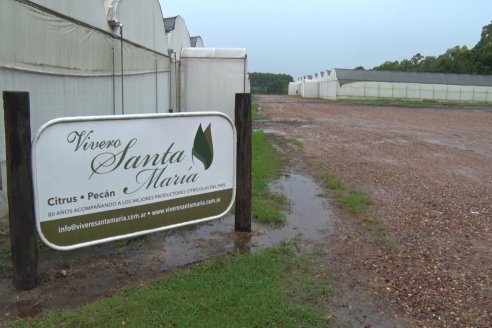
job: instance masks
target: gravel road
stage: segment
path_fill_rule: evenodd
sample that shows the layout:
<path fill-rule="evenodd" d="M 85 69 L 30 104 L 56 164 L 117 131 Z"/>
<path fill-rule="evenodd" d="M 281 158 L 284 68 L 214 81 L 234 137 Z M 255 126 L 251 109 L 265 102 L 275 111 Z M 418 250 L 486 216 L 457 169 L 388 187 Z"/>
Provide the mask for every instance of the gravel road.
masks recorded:
<path fill-rule="evenodd" d="M 359 287 L 366 288 L 368 293 L 382 299 L 392 307 L 396 317 L 409 319 L 413 325 L 424 327 L 492 327 L 492 111 L 486 110 L 428 108 L 408 108 L 349 105 L 283 96 L 258 96 L 262 114 L 270 119 L 256 123 L 261 128 L 274 130 L 302 141 L 305 149 L 294 156 L 301 160 L 304 171 L 320 179 L 327 170 L 350 185 L 371 195 L 372 203 L 365 213 L 358 217 L 344 213 L 335 242 L 330 241 L 330 260 L 338 277 L 348 277 Z M 385 237 L 378 239 L 374 231 Z"/>

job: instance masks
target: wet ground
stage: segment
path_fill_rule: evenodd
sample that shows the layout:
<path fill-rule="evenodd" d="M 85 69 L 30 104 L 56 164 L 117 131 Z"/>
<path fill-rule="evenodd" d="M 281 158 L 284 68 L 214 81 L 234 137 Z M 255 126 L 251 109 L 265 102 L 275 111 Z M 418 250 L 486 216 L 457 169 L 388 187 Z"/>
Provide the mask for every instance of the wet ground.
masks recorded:
<path fill-rule="evenodd" d="M 291 171 L 271 186 L 291 199 L 292 206 L 284 227 L 254 225 L 252 234 L 234 232 L 234 220 L 232 216 L 198 226 L 67 252 L 54 252 L 43 247 L 40 251 L 40 285 L 31 291 L 19 292 L 14 289 L 8 269 L 1 278 L 0 323 L 18 317 L 33 316 L 48 309 L 75 306 L 114 294 L 124 286 L 143 284 L 158 276 L 198 261 L 222 255 L 256 251 L 273 245 L 284 239 L 301 236 L 305 246 L 314 248 L 333 274 L 334 287 L 331 308 L 326 311 L 334 317 L 338 326 L 363 327 L 491 327 L 492 281 L 492 232 L 490 225 L 492 210 L 492 178 L 490 166 L 492 158 L 492 114 L 490 110 L 467 110 L 436 108 L 408 108 L 349 105 L 289 97 L 259 96 L 259 101 L 268 120 L 255 122 L 256 128 L 302 142 L 303 148 L 292 156 Z M 331 201 L 330 193 L 315 183 L 312 177 L 320 181 L 327 170 L 347 183 L 371 195 L 372 203 L 363 217 L 354 216 Z M 378 240 L 374 232 L 382 232 L 386 239 Z"/>
<path fill-rule="evenodd" d="M 297 97 L 277 96 L 258 96 L 263 114 L 268 120 L 261 123 L 262 127 L 280 132 L 289 138 L 303 141 L 303 151 L 295 154 L 300 158 L 302 170 L 321 179 L 327 171 L 343 180 L 346 184 L 370 195 L 371 204 L 361 216 L 351 216 L 341 211 L 334 216 L 337 230 L 335 236 L 326 240 L 325 247 L 330 253 L 326 262 L 346 292 L 334 297 L 336 303 L 347 297 L 346 309 L 359 307 L 351 301 L 361 302 L 365 299 L 379 309 L 380 319 L 368 321 L 373 327 L 388 326 L 404 326 L 402 317 L 410 319 L 405 327 L 492 327 L 492 232 L 490 223 L 492 219 L 492 113 L 490 109 L 447 108 L 442 106 L 412 108 L 408 107 L 345 104 L 337 102 L 305 100 Z"/>
<path fill-rule="evenodd" d="M 192 226 L 175 231 L 158 233 L 135 239 L 122 241 L 66 252 L 54 251 L 44 247 L 40 247 L 39 262 L 40 285 L 31 291 L 18 291 L 13 287 L 11 274 L 4 272 L 0 282 L 2 297 L 0 301 L 1 321 L 5 322 L 20 317 L 33 317 L 48 309 L 71 307 L 87 303 L 113 294 L 125 285 L 143 282 L 192 263 L 227 254 L 233 254 L 256 251 L 278 244 L 280 241 L 300 236 L 308 247 L 326 237 L 332 232 L 332 217 L 322 190 L 311 178 L 296 172 L 288 172 L 272 185 L 272 189 L 285 194 L 291 204 L 290 212 L 286 213 L 287 225 L 274 227 L 253 224 L 253 233 L 234 233 L 234 219 L 232 215 L 197 226 Z"/>

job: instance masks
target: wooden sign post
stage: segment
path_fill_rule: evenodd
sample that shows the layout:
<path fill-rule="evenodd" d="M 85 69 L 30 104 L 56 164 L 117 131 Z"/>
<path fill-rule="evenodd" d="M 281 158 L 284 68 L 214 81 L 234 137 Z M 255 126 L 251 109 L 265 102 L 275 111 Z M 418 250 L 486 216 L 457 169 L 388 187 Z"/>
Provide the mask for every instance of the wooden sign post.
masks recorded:
<path fill-rule="evenodd" d="M 252 126 L 251 103 L 251 94 L 236 94 L 235 99 L 235 122 L 237 134 L 237 168 L 236 172 L 237 176 L 236 202 L 235 207 L 235 231 L 244 232 L 251 232 L 252 184 Z"/>
<path fill-rule="evenodd" d="M 10 232 L 13 267 L 13 282 L 17 289 L 26 290 L 36 287 L 38 281 L 37 277 L 38 255 L 36 236 L 33 193 L 33 184 L 31 170 L 31 138 L 29 92 L 7 92 L 3 91 L 3 95 L 7 169 L 7 186 L 9 210 Z"/>

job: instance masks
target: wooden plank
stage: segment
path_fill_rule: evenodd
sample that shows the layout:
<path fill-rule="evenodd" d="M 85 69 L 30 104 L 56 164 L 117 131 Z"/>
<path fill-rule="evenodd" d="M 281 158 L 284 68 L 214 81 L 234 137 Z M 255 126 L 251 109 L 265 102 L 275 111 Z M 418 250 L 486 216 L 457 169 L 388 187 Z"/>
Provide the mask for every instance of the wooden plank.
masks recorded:
<path fill-rule="evenodd" d="M 235 231 L 244 232 L 251 232 L 252 204 L 252 127 L 251 104 L 251 94 L 235 94 L 235 122 L 237 133 L 237 168 L 236 173 L 237 179 L 235 213 Z"/>
<path fill-rule="evenodd" d="M 3 91 L 3 95 L 7 169 L 7 186 L 9 210 L 10 233 L 13 265 L 13 282 L 17 289 L 26 290 L 36 287 L 38 280 L 37 274 L 38 260 L 38 254 L 35 224 L 33 190 L 33 184 L 31 166 L 31 144 L 30 115 L 29 92 L 7 92 Z"/>

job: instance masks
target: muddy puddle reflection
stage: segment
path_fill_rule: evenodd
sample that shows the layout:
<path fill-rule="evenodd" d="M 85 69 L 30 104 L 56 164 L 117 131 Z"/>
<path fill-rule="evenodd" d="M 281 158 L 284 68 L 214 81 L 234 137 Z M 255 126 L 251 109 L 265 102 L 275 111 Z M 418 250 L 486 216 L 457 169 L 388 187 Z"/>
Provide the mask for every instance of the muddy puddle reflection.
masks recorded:
<path fill-rule="evenodd" d="M 293 238 L 297 236 L 312 241 L 318 240 L 329 232 L 331 227 L 330 213 L 321 189 L 311 178 L 294 172 L 283 176 L 271 185 L 272 190 L 284 194 L 291 204 L 290 209 L 286 214 L 287 224 L 280 226 L 261 225 L 253 223 L 252 228 L 252 233 L 234 233 L 234 215 L 228 215 L 224 218 L 203 224 L 166 232 L 153 234 L 131 241 L 124 245 L 122 241 L 69 252 L 57 252 L 49 251 L 41 259 L 43 266 L 52 267 L 68 261 L 75 256 L 80 258 L 89 257 L 111 257 L 115 254 L 124 253 L 127 262 L 138 264 L 138 270 L 146 269 L 152 271 L 165 271 L 181 266 L 228 253 L 242 253 L 259 250 L 276 245 L 284 240 Z"/>
<path fill-rule="evenodd" d="M 326 201 L 319 186 L 310 178 L 297 173 L 289 173 L 271 185 L 272 190 L 284 194 L 288 199 L 291 205 L 290 210 L 286 215 L 287 223 L 281 226 L 269 226 L 256 224 L 252 224 L 252 233 L 234 233 L 234 219 L 232 215 L 220 220 L 199 226 L 196 230 L 167 237 L 162 246 L 164 253 L 162 259 L 162 270 L 166 270 L 216 256 L 228 253 L 239 254 L 258 251 L 278 244 L 282 241 L 300 236 L 302 240 L 313 242 L 319 240 L 331 231 L 331 214 L 327 206 Z"/>
<path fill-rule="evenodd" d="M 35 316 L 43 310 L 83 304 L 112 294 L 120 288 L 131 282 L 154 278 L 158 275 L 186 265 L 226 254 L 240 254 L 258 251 L 276 245 L 282 241 L 299 236 L 308 246 L 325 236 L 331 232 L 331 215 L 320 187 L 310 178 L 292 171 L 271 185 L 272 190 L 284 194 L 291 204 L 290 211 L 286 213 L 287 223 L 282 226 L 266 226 L 253 223 L 251 233 L 234 233 L 234 219 L 233 214 L 204 224 L 157 233 L 134 239 L 115 242 L 67 252 L 55 251 L 43 247 L 40 249 L 39 273 L 41 284 L 30 292 L 20 292 L 13 289 L 11 277 L 2 277 L 1 284 L 2 294 L 7 296 L 0 301 L 4 316 L 15 316 L 20 317 Z"/>

